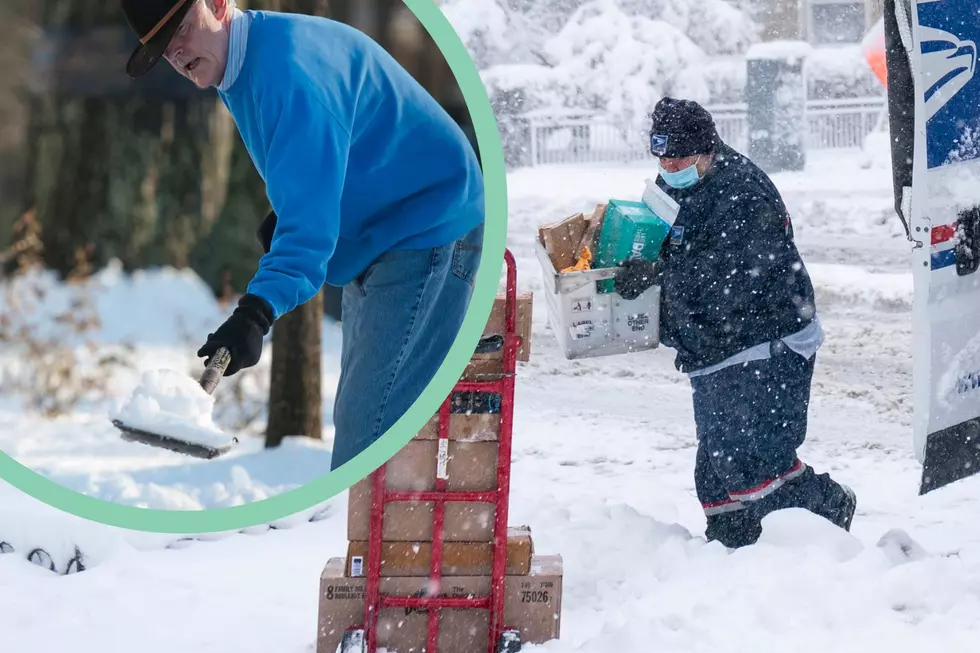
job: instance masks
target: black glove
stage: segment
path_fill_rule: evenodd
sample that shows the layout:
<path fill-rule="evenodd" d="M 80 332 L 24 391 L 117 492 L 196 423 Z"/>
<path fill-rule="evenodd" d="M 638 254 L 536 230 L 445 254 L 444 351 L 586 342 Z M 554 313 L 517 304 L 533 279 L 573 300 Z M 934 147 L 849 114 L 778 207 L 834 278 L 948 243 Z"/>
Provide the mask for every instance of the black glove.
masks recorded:
<path fill-rule="evenodd" d="M 229 350 L 231 360 L 223 376 L 230 376 L 245 368 L 251 367 L 258 363 L 262 353 L 263 339 L 268 333 L 274 320 L 272 311 L 265 301 L 255 295 L 245 294 L 240 300 L 234 312 L 215 332 L 210 334 L 204 346 L 196 353 L 200 357 L 206 357 L 205 366 L 209 363 L 219 348 L 223 347 Z"/>
<path fill-rule="evenodd" d="M 614 289 L 623 299 L 634 300 L 653 285 L 655 281 L 655 263 L 640 259 L 629 259 L 619 266 L 623 268 L 614 279 Z"/>
<path fill-rule="evenodd" d="M 277 222 L 277 216 L 273 210 L 260 224 L 256 232 L 256 236 L 265 253 L 269 252 L 271 248 L 271 244 L 276 226 Z"/>

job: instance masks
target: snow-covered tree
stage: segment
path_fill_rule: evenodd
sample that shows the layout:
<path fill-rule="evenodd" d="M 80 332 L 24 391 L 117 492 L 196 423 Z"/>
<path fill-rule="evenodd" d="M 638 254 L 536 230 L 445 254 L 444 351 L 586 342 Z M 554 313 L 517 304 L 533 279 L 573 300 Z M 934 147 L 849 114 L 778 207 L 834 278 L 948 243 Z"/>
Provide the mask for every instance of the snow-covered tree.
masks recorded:
<path fill-rule="evenodd" d="M 501 64 L 523 63 L 534 60 L 534 46 L 526 37 L 530 30 L 524 13 L 511 7 L 507 0 L 442 0 L 438 4 L 460 37 L 478 68 L 482 69 Z"/>
<path fill-rule="evenodd" d="M 589 97 L 599 99 L 604 110 L 625 125 L 635 125 L 644 120 L 656 103 L 667 91 L 674 78 L 693 66 L 706 63 L 708 55 L 679 29 L 667 22 L 638 15 L 629 15 L 613 0 L 592 0 L 579 8 L 559 33 L 544 44 L 543 50 L 549 61 L 560 74 L 575 82 Z"/>
<path fill-rule="evenodd" d="M 443 0 L 440 5 L 480 68 L 499 117 L 542 108 L 597 109 L 631 125 L 643 120 L 661 96 L 681 88 L 687 96 L 704 101 L 731 101 L 740 93 L 745 73 L 734 72 L 732 62 L 718 55 L 741 55 L 757 39 L 758 27 L 747 13 L 726 0 L 550 0 Z"/>
<path fill-rule="evenodd" d="M 741 54 L 758 39 L 759 27 L 746 12 L 739 9 L 729 0 L 699 0 L 695 2 L 688 0 L 620 0 L 619 4 L 622 10 L 629 15 L 662 20 L 680 30 L 708 55 Z"/>

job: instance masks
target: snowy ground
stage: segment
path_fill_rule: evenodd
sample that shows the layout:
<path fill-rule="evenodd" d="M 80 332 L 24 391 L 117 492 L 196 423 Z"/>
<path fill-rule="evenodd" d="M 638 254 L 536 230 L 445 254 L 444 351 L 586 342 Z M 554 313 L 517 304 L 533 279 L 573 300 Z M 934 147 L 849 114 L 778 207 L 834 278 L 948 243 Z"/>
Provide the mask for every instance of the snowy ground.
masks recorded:
<path fill-rule="evenodd" d="M 531 360 L 518 381 L 511 523 L 531 525 L 537 552 L 564 556 L 565 584 L 561 639 L 540 648 L 551 653 L 662 652 L 829 651 L 973 651 L 980 629 L 980 524 L 977 520 L 980 479 L 971 479 L 918 498 L 919 469 L 911 449 L 910 279 L 903 230 L 892 214 L 888 170 L 861 170 L 854 155 L 815 156 L 806 173 L 778 175 L 776 180 L 793 212 L 799 242 L 815 282 L 828 341 L 818 358 L 809 439 L 802 452 L 806 461 L 856 488 L 860 503 L 851 536 L 835 530 L 816 518 L 790 511 L 770 517 L 761 543 L 730 555 L 698 539 L 705 525 L 693 488 L 694 443 L 689 391 L 668 350 L 600 360 L 564 361 L 549 329 L 542 296 L 536 297 Z M 0 625 L 6 651 L 76 650 L 82 653 L 212 651 L 301 653 L 314 650 L 318 575 L 327 559 L 345 551 L 345 494 L 320 507 L 277 528 L 166 549 L 167 536 L 127 533 L 78 522 L 0 487 L 0 541 L 5 527 L 16 534 L 20 554 L 0 555 Z M 651 172 L 637 167 L 529 169 L 510 175 L 510 247 L 518 259 L 520 288 L 540 292 L 542 283 L 532 247 L 536 226 L 614 197 L 637 197 Z M 61 577 L 24 561 L 28 547 L 50 546 L 60 572 L 76 545 L 93 552 L 86 573 Z M 906 531 L 926 550 L 909 561 L 875 544 L 895 527 Z M 22 444 L 22 459 L 50 460 Z M 17 422 L 45 435 L 55 426 Z M 92 479 L 93 472 L 77 470 L 78 478 Z"/>

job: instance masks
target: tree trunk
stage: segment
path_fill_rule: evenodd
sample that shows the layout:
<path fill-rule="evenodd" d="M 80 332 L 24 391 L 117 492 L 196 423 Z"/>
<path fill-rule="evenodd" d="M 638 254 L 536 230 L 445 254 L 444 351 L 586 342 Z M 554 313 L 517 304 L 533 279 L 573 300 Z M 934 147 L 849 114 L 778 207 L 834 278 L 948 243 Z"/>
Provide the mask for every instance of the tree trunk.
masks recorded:
<path fill-rule="evenodd" d="M 270 390 L 269 413 L 266 436 L 266 447 L 277 447 L 286 436 L 305 436 L 317 439 L 322 439 L 321 358 L 321 336 L 323 309 L 323 294 L 321 290 L 312 300 L 283 316 L 276 322 L 273 333 L 273 352 Z"/>

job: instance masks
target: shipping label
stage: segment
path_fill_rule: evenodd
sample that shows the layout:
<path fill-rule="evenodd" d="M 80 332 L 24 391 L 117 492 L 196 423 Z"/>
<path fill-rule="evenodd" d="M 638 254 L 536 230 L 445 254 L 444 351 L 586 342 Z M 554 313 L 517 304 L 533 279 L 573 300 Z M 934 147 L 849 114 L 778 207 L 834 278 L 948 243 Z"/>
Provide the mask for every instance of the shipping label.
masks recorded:
<path fill-rule="evenodd" d="M 360 577 L 364 575 L 364 556 L 353 556 L 351 559 L 351 577 Z"/>
<path fill-rule="evenodd" d="M 449 459 L 448 452 L 449 439 L 441 438 L 438 442 L 437 467 L 436 475 L 437 479 L 445 480 L 449 478 L 448 471 L 448 463 Z"/>

